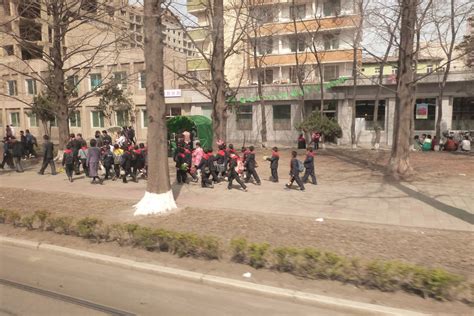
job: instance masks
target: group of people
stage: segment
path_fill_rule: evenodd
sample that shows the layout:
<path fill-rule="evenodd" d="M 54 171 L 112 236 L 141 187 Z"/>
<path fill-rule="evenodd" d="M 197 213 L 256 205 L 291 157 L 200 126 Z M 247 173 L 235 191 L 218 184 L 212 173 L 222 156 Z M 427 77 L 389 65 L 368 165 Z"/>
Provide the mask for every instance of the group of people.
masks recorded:
<path fill-rule="evenodd" d="M 73 183 L 73 174 L 77 175 L 81 174 L 81 167 L 86 177 L 92 178 L 92 184 L 103 184 L 103 181 L 110 179 L 113 181 L 120 179 L 126 184 L 130 177 L 134 182 L 138 182 L 138 176 L 147 177 L 147 151 L 144 143 L 137 144 L 135 140 L 135 134 L 131 132 L 129 128 L 124 127 L 117 139 L 113 143 L 111 137 L 106 130 L 101 131 L 96 131 L 94 138 L 90 140 L 89 144 L 83 139 L 81 134 L 71 134 L 70 138 L 63 155 L 62 163 L 69 181 Z M 99 169 L 103 170 L 105 174 L 104 178 L 99 177 Z M 40 170 L 41 175 L 44 169 Z"/>
<path fill-rule="evenodd" d="M 2 162 L 0 163 L 0 167 L 2 170 L 6 164 L 12 169 L 14 169 L 18 172 L 24 172 L 22 161 L 27 159 L 32 158 L 37 156 L 35 149 L 37 146 L 37 142 L 36 137 L 32 135 L 28 129 L 24 131 L 20 131 L 20 135 L 19 138 L 16 137 L 14 127 L 7 125 L 6 130 L 6 136 L 2 139 L 3 145 L 3 153 Z"/>
<path fill-rule="evenodd" d="M 321 133 L 317 132 L 318 131 L 313 131 L 311 134 L 311 140 L 309 144 L 309 146 L 313 145 L 314 150 L 320 149 L 319 148 L 319 144 L 322 138 Z M 307 145 L 306 144 L 306 139 L 303 133 L 300 133 L 298 139 L 297 138 L 298 149 L 306 149 Z"/>
<path fill-rule="evenodd" d="M 459 150 L 465 152 L 471 152 L 471 142 L 468 135 L 464 135 L 462 140 L 459 142 L 455 141 L 453 135 L 448 135 L 444 142 L 440 143 L 436 136 L 432 136 L 428 134 L 422 134 L 421 136 L 417 135 L 414 136 L 414 151 L 434 151 L 438 145 L 440 151 L 444 151 L 453 152 Z"/>
<path fill-rule="evenodd" d="M 198 141 L 193 150 L 188 142 L 187 144 L 184 137 L 177 141 L 177 147 L 173 154 L 173 158 L 175 162 L 177 182 L 179 184 L 188 183 L 188 174 L 192 182 L 198 182 L 200 177 L 202 188 L 213 188 L 215 184 L 223 181 L 227 181 L 227 187 L 229 190 L 233 189 L 233 182 L 236 181 L 243 191 L 247 191 L 247 184 L 251 182 L 257 185 L 261 185 L 261 180 L 257 172 L 258 164 L 256 158 L 255 148 L 252 146 L 241 148 L 240 153 L 236 151 L 232 144 L 227 145 L 222 142 L 218 142 L 218 149 L 215 154 L 212 149 L 204 150 Z M 295 181 L 301 191 L 305 190 L 304 184 L 310 177 L 313 184 L 317 184 L 315 173 L 313 149 L 308 146 L 304 163 L 297 159 L 297 152 L 293 150 L 290 165 L 290 180 L 285 186 L 290 189 Z M 279 182 L 279 177 L 278 173 L 280 154 L 277 147 L 273 147 L 271 156 L 265 156 L 262 158 L 270 163 L 271 176 L 270 180 L 273 182 Z M 301 172 L 304 172 L 304 177 L 300 177 Z"/>

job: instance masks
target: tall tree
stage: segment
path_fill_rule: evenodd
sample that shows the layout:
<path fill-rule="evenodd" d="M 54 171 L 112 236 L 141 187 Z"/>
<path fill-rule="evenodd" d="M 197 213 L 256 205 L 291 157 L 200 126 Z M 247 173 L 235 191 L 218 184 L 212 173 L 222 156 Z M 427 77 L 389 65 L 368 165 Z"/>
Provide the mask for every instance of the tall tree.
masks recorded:
<path fill-rule="evenodd" d="M 144 0 L 145 53 L 146 75 L 146 98 L 148 122 L 148 129 L 147 142 L 150 146 L 148 148 L 148 171 L 149 175 L 145 194 L 139 203 L 135 205 L 136 210 L 134 215 L 147 215 L 167 212 L 177 208 L 171 188 L 168 161 L 168 153 L 166 107 L 164 95 L 164 33 L 165 29 L 162 23 L 162 18 L 164 14 L 163 0 Z"/>
<path fill-rule="evenodd" d="M 398 65 L 396 104 L 394 122 L 394 135 L 389 168 L 390 172 L 396 177 L 404 176 L 413 171 L 409 161 L 410 137 L 410 123 L 413 112 L 412 110 L 414 101 L 415 85 L 413 78 L 413 64 L 415 51 L 414 50 L 415 25 L 417 16 L 417 0 L 400 0 L 401 20 Z"/>
<path fill-rule="evenodd" d="M 90 91 L 78 96 L 76 90 L 68 88 L 68 81 L 72 81 L 73 85 L 77 86 L 89 77 L 90 72 L 96 65 L 103 64 L 106 60 L 110 61 L 117 57 L 116 44 L 127 36 L 117 28 L 113 16 L 122 7 L 110 5 L 108 2 L 81 0 L 21 0 L 15 3 L 15 10 L 6 23 L 10 25 L 18 24 L 18 31 L 13 27 L 8 27 L 1 31 L 0 37 L 12 43 L 19 48 L 12 57 L 5 62 L 0 63 L 0 67 L 37 81 L 45 87 L 43 93 L 48 94 L 55 106 L 54 112 L 57 118 L 60 153 L 65 147 L 69 137 L 69 117 L 83 101 L 95 95 L 100 85 Z M 13 97 L 19 101 L 28 104 L 23 98 Z M 47 43 L 43 48 L 42 43 Z M 43 29 L 49 30 L 43 33 Z M 5 94 L 1 95 L 12 97 Z"/>

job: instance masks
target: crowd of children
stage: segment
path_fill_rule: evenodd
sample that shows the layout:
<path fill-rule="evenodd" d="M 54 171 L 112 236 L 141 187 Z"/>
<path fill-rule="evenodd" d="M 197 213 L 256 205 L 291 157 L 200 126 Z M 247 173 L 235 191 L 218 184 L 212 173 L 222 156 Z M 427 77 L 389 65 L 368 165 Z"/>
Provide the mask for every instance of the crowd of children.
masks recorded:
<path fill-rule="evenodd" d="M 235 180 L 242 190 L 247 191 L 247 184 L 251 182 L 257 185 L 261 185 L 261 180 L 257 172 L 258 164 L 256 158 L 255 150 L 254 146 L 244 147 L 243 146 L 239 154 L 231 143 L 227 146 L 223 142 L 219 142 L 217 154 L 210 149 L 206 150 L 202 149 L 200 143 L 196 143 L 196 148 L 192 149 L 190 144 L 182 140 L 178 142 L 173 156 L 175 163 L 178 184 L 183 184 L 188 182 L 188 174 L 191 178 L 191 181 L 198 182 L 200 177 L 202 188 L 213 188 L 215 184 L 223 181 L 227 181 L 229 190 L 233 189 L 233 183 Z M 297 152 L 293 150 L 290 165 L 290 180 L 285 186 L 290 189 L 295 181 L 301 191 L 305 190 L 304 184 L 310 177 L 312 184 L 317 185 L 315 173 L 313 149 L 308 146 L 305 159 L 303 162 L 297 159 Z M 277 147 L 273 147 L 271 157 L 264 156 L 263 159 L 270 162 L 271 182 L 279 183 L 278 171 L 280 155 Z M 299 178 L 301 172 L 305 172 L 303 178 Z"/>

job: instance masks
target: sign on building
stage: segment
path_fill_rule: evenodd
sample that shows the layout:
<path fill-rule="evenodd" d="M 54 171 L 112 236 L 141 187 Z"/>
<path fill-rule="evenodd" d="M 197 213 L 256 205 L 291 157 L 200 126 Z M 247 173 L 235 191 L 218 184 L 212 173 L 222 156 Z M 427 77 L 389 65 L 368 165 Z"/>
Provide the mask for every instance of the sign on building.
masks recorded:
<path fill-rule="evenodd" d="M 168 98 L 181 97 L 182 95 L 181 89 L 173 89 L 169 90 L 164 90 L 165 99 L 166 98 Z"/>
<path fill-rule="evenodd" d="M 421 104 L 416 104 L 416 119 L 420 120 L 421 119 L 423 120 L 428 119 L 428 104 L 426 103 L 419 103 Z"/>

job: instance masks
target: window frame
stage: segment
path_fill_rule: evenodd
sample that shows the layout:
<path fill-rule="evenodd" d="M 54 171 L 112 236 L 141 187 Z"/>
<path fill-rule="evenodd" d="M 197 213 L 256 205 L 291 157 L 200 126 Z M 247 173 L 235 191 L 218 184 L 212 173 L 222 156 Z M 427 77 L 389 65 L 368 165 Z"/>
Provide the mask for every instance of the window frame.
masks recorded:
<path fill-rule="evenodd" d="M 102 84 L 103 82 L 102 78 L 102 74 L 100 73 L 90 73 L 89 76 L 89 91 L 93 91 L 98 89 Z M 94 79 L 93 81 L 93 76 L 98 76 L 98 78 L 99 84 L 93 86 Z"/>
<path fill-rule="evenodd" d="M 239 105 L 236 110 L 236 129 L 240 131 L 252 131 L 253 129 L 253 106 L 251 105 Z"/>
<path fill-rule="evenodd" d="M 374 130 L 373 112 L 375 104 L 375 100 L 356 100 L 356 118 L 365 118 L 366 125 L 365 128 L 366 131 L 370 131 Z M 386 105 L 387 103 L 385 99 L 379 100 L 378 121 L 382 131 L 384 131 L 386 127 Z M 367 113 L 363 117 L 358 111 L 362 106 L 368 108 Z"/>
<path fill-rule="evenodd" d="M 37 93 L 37 88 L 36 79 L 30 78 L 26 79 L 25 78 L 26 90 L 27 95 L 34 96 L 35 96 L 39 93 Z M 32 83 L 32 85 L 31 87 L 33 91 L 33 93 L 30 93 L 30 83 Z"/>
<path fill-rule="evenodd" d="M 104 128 L 105 126 L 105 117 L 103 112 L 101 111 L 91 111 L 91 124 L 92 128 Z M 98 117 L 99 126 L 95 126 L 94 123 L 94 113 L 96 113 L 100 114 Z"/>
<path fill-rule="evenodd" d="M 20 113 L 19 111 L 15 111 L 13 112 L 9 112 L 9 122 L 11 126 L 16 127 L 20 127 L 21 123 L 20 119 Z M 17 118 L 15 125 L 13 122 L 13 117 L 14 113 Z"/>
<path fill-rule="evenodd" d="M 28 118 L 29 118 L 28 123 L 29 127 L 31 128 L 35 128 L 39 127 L 39 120 L 36 114 L 37 113 L 29 113 Z M 32 124 L 33 121 L 36 124 Z"/>
<path fill-rule="evenodd" d="M 11 96 L 18 96 L 18 89 L 17 80 L 7 80 L 7 87 L 8 95 Z M 13 94 L 11 90 L 11 89 L 13 86 Z M 11 88 L 10 84 L 13 84 Z"/>
<path fill-rule="evenodd" d="M 292 105 L 290 104 L 281 104 L 277 105 L 272 105 L 272 116 L 273 130 L 276 131 L 280 131 L 291 130 L 291 125 Z M 279 112 L 274 109 L 280 108 L 284 108 L 282 107 L 288 107 L 289 111 L 289 117 L 281 118 L 276 118 L 276 113 L 278 113 Z"/>
<path fill-rule="evenodd" d="M 81 112 L 79 111 L 74 111 L 69 117 L 68 121 L 69 123 L 69 127 L 72 128 L 78 128 L 82 127 L 81 114 Z M 75 124 L 73 124 L 72 116 L 73 117 L 75 118 L 74 121 Z"/>

